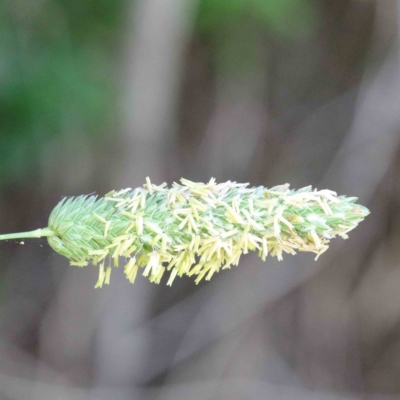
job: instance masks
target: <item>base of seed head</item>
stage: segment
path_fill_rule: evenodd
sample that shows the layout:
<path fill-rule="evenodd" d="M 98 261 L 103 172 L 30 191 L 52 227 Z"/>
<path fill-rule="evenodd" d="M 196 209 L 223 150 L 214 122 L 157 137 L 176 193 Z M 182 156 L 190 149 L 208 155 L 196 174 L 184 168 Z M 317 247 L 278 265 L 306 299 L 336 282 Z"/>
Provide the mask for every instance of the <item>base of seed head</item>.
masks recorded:
<path fill-rule="evenodd" d="M 23 233 L 0 235 L 0 240 L 22 238 L 47 237 L 49 244 L 55 251 L 69 259 L 71 265 L 83 267 L 91 263 L 99 266 L 99 277 L 95 287 L 109 284 L 112 269 L 119 266 L 120 258 L 123 258 L 124 272 L 128 280 L 133 283 L 139 271 L 152 282 L 159 284 L 164 275 L 169 274 L 167 284 L 171 285 L 176 276 L 195 276 L 196 285 L 203 279 L 208 280 L 216 273 L 239 263 L 241 255 L 255 250 L 264 262 L 268 254 L 282 260 L 282 253 L 295 254 L 297 250 L 316 253 L 316 259 L 327 250 L 330 239 L 338 235 L 346 239 L 348 232 L 356 227 L 369 213 L 368 209 L 355 203 L 358 198 L 341 196 L 330 190 L 313 190 L 310 186 L 297 190 L 290 190 L 288 184 L 271 188 L 259 187 L 247 188 L 248 184 L 229 182 L 217 184 L 213 178 L 207 183 L 197 183 L 184 179 L 168 188 L 166 184 L 153 185 L 148 177 L 142 188 L 111 191 L 103 197 L 93 196 L 80 196 L 63 199 L 52 211 L 47 228 Z"/>

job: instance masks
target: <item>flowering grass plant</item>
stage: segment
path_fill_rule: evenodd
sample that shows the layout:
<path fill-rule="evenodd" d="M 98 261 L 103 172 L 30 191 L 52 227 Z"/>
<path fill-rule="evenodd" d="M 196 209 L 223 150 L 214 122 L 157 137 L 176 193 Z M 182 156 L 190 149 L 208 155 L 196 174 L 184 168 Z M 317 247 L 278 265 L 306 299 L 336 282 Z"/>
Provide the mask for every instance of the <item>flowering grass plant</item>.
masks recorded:
<path fill-rule="evenodd" d="M 0 235 L 0 240 L 39 237 L 47 237 L 50 246 L 57 252 L 70 260 L 71 265 L 83 267 L 91 263 L 99 266 L 99 277 L 95 287 L 110 283 L 111 266 L 118 267 L 121 256 L 124 260 L 124 271 L 128 280 L 133 283 L 139 270 L 152 282 L 159 284 L 165 272 L 169 273 L 167 284 L 171 285 L 176 276 L 195 276 L 196 284 L 203 279 L 210 280 L 214 273 L 238 264 L 241 255 L 255 250 L 264 261 L 269 254 L 282 260 L 282 253 L 294 254 L 298 251 L 314 252 L 317 258 L 328 249 L 329 240 L 338 235 L 346 239 L 347 233 L 358 225 L 369 213 L 368 209 L 355 203 L 358 198 L 341 196 L 330 190 L 313 190 L 310 186 L 297 190 L 290 190 L 288 184 L 271 188 L 259 187 L 247 188 L 248 184 L 229 182 L 217 184 L 213 178 L 207 183 L 197 183 L 184 179 L 168 188 L 166 184 L 153 185 L 148 178 L 142 188 L 111 191 L 103 197 L 90 195 L 65 198 L 54 208 L 50 216 L 47 228 L 23 233 Z"/>

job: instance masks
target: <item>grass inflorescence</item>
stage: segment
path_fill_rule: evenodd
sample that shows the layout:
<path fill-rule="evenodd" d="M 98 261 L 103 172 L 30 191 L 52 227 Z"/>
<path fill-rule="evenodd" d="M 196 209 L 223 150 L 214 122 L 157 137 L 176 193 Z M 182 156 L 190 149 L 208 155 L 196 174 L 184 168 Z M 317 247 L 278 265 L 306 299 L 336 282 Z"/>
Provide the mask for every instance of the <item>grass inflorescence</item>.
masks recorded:
<path fill-rule="evenodd" d="M 83 267 L 91 263 L 99 266 L 99 277 L 95 287 L 109 284 L 112 266 L 118 267 L 120 258 L 124 258 L 124 271 L 128 280 L 133 283 L 139 270 L 152 282 L 159 283 L 166 272 L 170 273 L 167 284 L 171 285 L 176 276 L 195 276 L 197 284 L 204 278 L 209 281 L 214 273 L 238 264 L 241 255 L 255 250 L 264 261 L 268 254 L 282 260 L 282 253 L 294 254 L 298 251 L 314 252 L 317 258 L 328 249 L 329 240 L 337 235 L 347 239 L 347 233 L 358 225 L 369 213 L 368 209 L 355 203 L 358 198 L 341 196 L 330 190 L 313 190 L 310 186 L 297 190 L 290 190 L 288 184 L 268 189 L 262 186 L 249 188 L 244 184 L 229 181 L 218 185 L 213 178 L 207 183 L 197 183 L 184 179 L 168 188 L 166 184 L 153 185 L 147 177 L 144 187 L 110 192 L 103 197 L 90 195 L 65 198 L 52 210 L 47 228 L 22 234 L 0 235 L 0 239 L 47 236 L 49 244 L 55 251 L 69 259 L 72 265 Z"/>

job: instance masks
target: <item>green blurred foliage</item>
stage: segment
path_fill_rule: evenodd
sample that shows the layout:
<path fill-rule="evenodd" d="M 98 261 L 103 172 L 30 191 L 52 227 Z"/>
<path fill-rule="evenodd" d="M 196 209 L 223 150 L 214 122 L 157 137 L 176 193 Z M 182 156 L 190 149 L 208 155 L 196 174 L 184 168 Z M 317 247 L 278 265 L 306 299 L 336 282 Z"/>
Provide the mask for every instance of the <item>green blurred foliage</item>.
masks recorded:
<path fill-rule="evenodd" d="M 76 138 L 71 132 L 86 136 L 86 140 L 110 139 L 105 133 L 115 130 L 115 108 L 118 84 L 117 77 L 120 43 L 124 14 L 128 3 L 122 0 L 48 0 L 44 2 L 23 0 L 1 2 L 0 12 L 0 186 L 9 183 L 16 183 L 32 176 L 32 172 L 40 157 L 44 146 L 61 135 Z M 227 77 L 233 75 L 238 78 L 256 73 L 261 42 L 270 34 L 293 40 L 305 38 L 315 30 L 318 18 L 317 8 L 313 0 L 201 0 L 195 27 L 197 32 L 210 38 L 219 71 Z"/>
<path fill-rule="evenodd" d="M 311 34 L 315 28 L 317 21 L 317 6 L 314 1 L 310 0 L 201 0 L 198 18 L 198 25 L 201 30 L 211 33 L 218 33 L 226 27 L 240 25 L 240 21 L 249 18 L 262 24 L 273 32 L 291 38 L 304 38 Z"/>
<path fill-rule="evenodd" d="M 118 43 L 124 4 L 123 0 L 107 1 L 52 0 L 44 2 L 12 1 L 2 2 L 0 13 L 0 185 L 17 182 L 25 178 L 40 156 L 44 144 L 60 135 L 76 129 L 83 135 L 98 139 L 99 134 L 105 132 L 105 127 L 113 112 L 115 96 L 115 57 L 109 57 Z"/>
<path fill-rule="evenodd" d="M 223 75 L 232 73 L 236 78 L 240 75 L 248 75 L 253 73 L 259 56 L 260 42 L 273 37 L 277 37 L 284 40 L 293 41 L 307 40 L 318 29 L 320 18 L 318 5 L 312 0 L 201 0 L 196 24 L 197 32 L 208 38 L 214 49 L 218 68 Z M 261 46 L 265 52 L 265 43 Z"/>

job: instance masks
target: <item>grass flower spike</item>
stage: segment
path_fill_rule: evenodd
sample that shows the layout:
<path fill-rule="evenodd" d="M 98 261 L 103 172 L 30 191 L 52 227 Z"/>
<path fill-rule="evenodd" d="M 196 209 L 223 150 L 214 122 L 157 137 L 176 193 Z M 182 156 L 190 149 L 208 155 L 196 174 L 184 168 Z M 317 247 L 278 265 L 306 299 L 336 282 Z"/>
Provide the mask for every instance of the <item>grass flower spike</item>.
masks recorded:
<path fill-rule="evenodd" d="M 167 284 L 171 285 L 176 276 L 195 276 L 196 284 L 203 279 L 210 280 L 214 273 L 238 264 L 241 255 L 255 250 L 264 261 L 268 254 L 281 259 L 284 252 L 294 254 L 298 251 L 314 252 L 317 258 L 328 249 L 329 240 L 338 235 L 342 238 L 369 214 L 368 209 L 355 203 L 358 198 L 341 196 L 330 190 L 313 190 L 310 186 L 297 190 L 290 190 L 288 184 L 268 189 L 262 186 L 252 188 L 230 181 L 218 185 L 213 178 L 207 183 L 197 183 L 184 179 L 169 188 L 165 183 L 159 186 L 152 184 L 148 178 L 142 188 L 113 191 L 103 197 L 93 196 L 80 196 L 64 199 L 55 207 L 50 216 L 47 228 L 24 233 L 0 235 L 0 240 L 46 236 L 52 249 L 70 260 L 72 265 L 82 267 L 91 263 L 99 266 L 99 277 L 95 287 L 109 284 L 112 267 L 118 267 L 120 258 L 124 259 L 124 271 L 128 280 L 133 283 L 139 270 L 152 282 L 159 283 L 166 272 L 170 273 Z"/>

